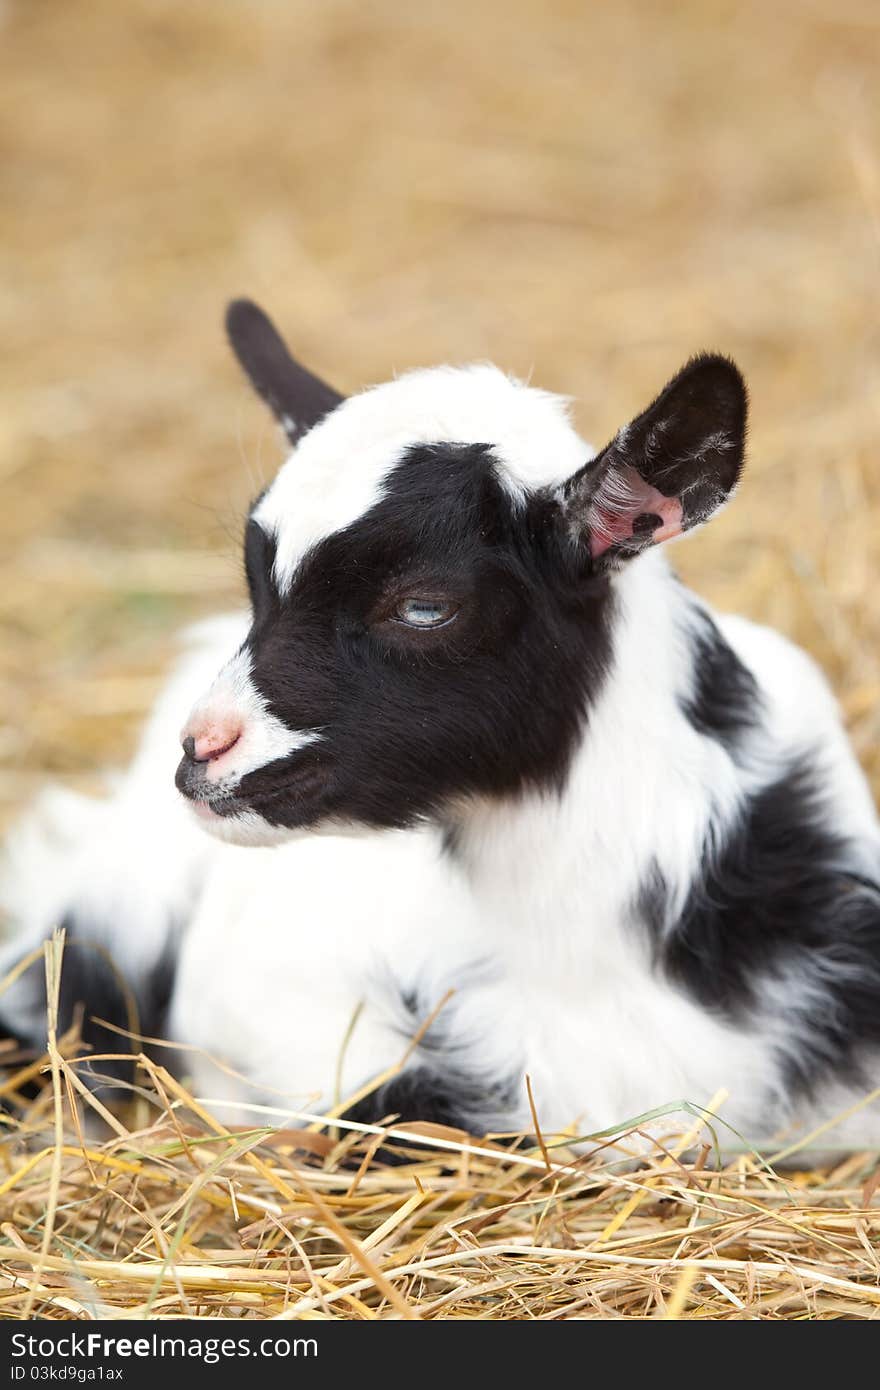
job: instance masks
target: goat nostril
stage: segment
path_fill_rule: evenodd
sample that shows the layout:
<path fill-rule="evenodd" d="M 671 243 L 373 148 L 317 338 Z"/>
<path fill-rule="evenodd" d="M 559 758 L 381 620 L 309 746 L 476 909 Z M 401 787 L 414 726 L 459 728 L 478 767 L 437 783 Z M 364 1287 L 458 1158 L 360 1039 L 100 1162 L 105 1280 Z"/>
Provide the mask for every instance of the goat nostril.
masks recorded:
<path fill-rule="evenodd" d="M 196 745 L 196 761 L 209 761 L 219 758 L 231 750 L 238 742 L 241 736 L 241 730 L 235 730 L 225 741 L 221 740 L 213 742 L 206 740 L 204 747 L 200 748 L 199 744 Z"/>
<path fill-rule="evenodd" d="M 187 761 L 197 764 L 208 763 L 218 759 L 227 753 L 238 743 L 242 733 L 241 728 L 213 728 L 209 732 L 195 736 L 189 735 L 182 740 L 182 748 Z"/>

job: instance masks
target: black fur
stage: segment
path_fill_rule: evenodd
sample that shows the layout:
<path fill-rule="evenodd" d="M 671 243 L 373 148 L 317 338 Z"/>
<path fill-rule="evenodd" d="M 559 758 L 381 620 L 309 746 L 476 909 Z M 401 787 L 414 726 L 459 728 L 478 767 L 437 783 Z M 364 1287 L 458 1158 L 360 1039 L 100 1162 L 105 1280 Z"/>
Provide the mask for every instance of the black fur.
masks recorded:
<path fill-rule="evenodd" d="M 724 638 L 710 615 L 701 609 L 693 608 L 692 612 L 694 627 L 689 633 L 693 664 L 693 684 L 691 694 L 682 701 L 682 709 L 692 726 L 700 733 L 716 740 L 735 756 L 742 737 L 760 721 L 761 700 L 756 680 Z"/>
<path fill-rule="evenodd" d="M 418 1051 L 409 1067 L 350 1108 L 345 1117 L 364 1123 L 398 1122 L 404 1128 L 409 1121 L 425 1121 L 477 1133 L 510 1130 L 518 1098 L 518 1069 L 512 1058 L 509 1075 L 491 1078 L 473 1059 L 478 1050 L 463 1038 L 456 1026 L 454 999 L 432 1019 L 437 1000 L 417 979 L 406 985 L 391 976 L 385 983 L 389 999 L 398 1001 L 396 1025 L 401 1035 L 401 1049 L 418 1036 Z M 497 969 L 488 961 L 481 961 L 459 972 L 454 982 L 454 993 L 465 992 L 493 978 Z"/>
<path fill-rule="evenodd" d="M 255 683 L 272 713 L 290 728 L 321 728 L 319 743 L 244 776 L 234 796 L 216 800 L 217 813 L 234 814 L 251 806 L 272 824 L 294 827 L 333 817 L 378 827 L 405 826 L 442 810 L 449 798 L 462 794 L 511 795 L 527 787 L 560 788 L 585 718 L 608 666 L 613 604 L 607 578 L 591 576 L 560 534 L 557 505 L 543 496 L 518 509 L 498 480 L 489 446 L 438 444 L 413 447 L 386 480 L 383 499 L 354 524 L 320 542 L 301 563 L 289 593 L 280 599 L 271 576 L 273 546 L 252 520 L 246 537 L 254 622 L 248 639 Z M 413 630 L 396 619 L 401 601 L 414 595 L 441 600 L 457 608 L 454 620 L 438 630 Z"/>
<path fill-rule="evenodd" d="M 271 615 L 277 603 L 277 590 L 272 579 L 277 547 L 275 538 L 267 534 L 255 520 L 249 519 L 246 525 L 244 555 L 246 580 L 254 612 L 267 616 Z"/>
<path fill-rule="evenodd" d="M 763 980 L 792 976 L 790 1027 L 793 1042 L 779 1060 L 792 1093 L 810 1093 L 818 1083 L 837 1075 L 851 1084 L 864 1050 L 880 1046 L 880 856 L 875 879 L 850 869 L 852 851 L 830 828 L 822 812 L 820 789 L 807 765 L 798 765 L 752 798 L 721 846 L 706 845 L 703 869 L 677 922 L 669 923 L 667 887 L 656 868 L 642 889 L 638 905 L 639 918 L 651 929 L 659 966 L 698 1002 L 738 1022 L 747 1022 L 758 1004 Z M 805 992 L 805 977 L 814 989 Z"/>
<path fill-rule="evenodd" d="M 500 1117 L 513 1111 L 514 1088 L 481 1085 L 474 1076 L 454 1068 L 417 1065 L 409 1068 L 349 1108 L 342 1117 L 363 1124 L 372 1124 L 404 1129 L 413 1123 L 431 1123 L 462 1131 L 478 1139 L 487 1132 L 495 1120 L 487 1121 L 487 1117 Z M 414 1152 L 443 1160 L 443 1153 L 426 1144 L 392 1138 L 380 1146 L 375 1155 L 375 1159 L 390 1165 L 398 1165 L 409 1161 Z M 501 1122 L 498 1126 L 499 1133 L 514 1127 Z"/>
<path fill-rule="evenodd" d="M 409 1068 L 358 1102 L 346 1112 L 345 1118 L 366 1124 L 393 1123 L 405 1128 L 407 1121 L 428 1122 L 471 1131 L 478 1116 L 496 1115 L 510 1109 L 512 1097 L 509 1090 L 481 1084 L 474 1076 L 449 1068 L 441 1070 L 425 1065 Z"/>
<path fill-rule="evenodd" d="M 700 354 L 687 363 L 649 406 L 610 442 L 591 462 L 569 479 L 564 488 L 566 513 L 572 535 L 588 541 L 591 528 L 602 513 L 615 513 L 615 482 L 632 470 L 643 483 L 681 504 L 681 530 L 686 530 L 707 520 L 729 497 L 740 477 L 744 461 L 748 400 L 744 379 L 734 363 L 719 354 Z M 596 568 L 602 572 L 649 547 L 661 518 L 650 510 L 631 515 L 632 531 L 626 535 L 626 528 L 596 562 Z"/>
<path fill-rule="evenodd" d="M 345 398 L 293 359 L 279 334 L 263 310 L 249 300 L 239 299 L 229 304 L 226 316 L 226 328 L 231 347 L 258 394 L 264 399 L 284 428 L 291 443 L 295 444 L 306 432 Z"/>
<path fill-rule="evenodd" d="M 405 1128 L 409 1122 L 428 1122 L 462 1130 L 472 1134 L 484 1134 L 490 1129 L 501 1132 L 511 1129 L 518 1096 L 517 1068 L 512 1064 L 509 1076 L 498 1079 L 479 1072 L 473 1062 L 473 1049 L 456 1034 L 454 1014 L 444 1010 L 422 1031 L 432 1012 L 433 1002 L 417 982 L 405 987 L 391 979 L 388 990 L 399 999 L 401 1047 L 419 1034 L 418 1057 L 407 1069 L 356 1103 L 345 1113 L 345 1118 L 368 1124 L 389 1124 Z M 466 989 L 495 972 L 486 961 L 456 979 L 456 990 Z M 394 1148 L 383 1148 L 382 1155 L 387 1161 L 396 1161 Z"/>
<path fill-rule="evenodd" d="M 124 1030 L 152 1037 L 163 1037 L 173 982 L 174 958 L 169 947 L 147 978 L 140 983 L 136 997 L 114 967 L 106 951 L 90 940 L 88 929 L 68 916 L 62 924 L 67 929 L 60 983 L 57 1034 L 59 1039 L 77 1024 L 84 1055 L 149 1051 L 138 1042 L 104 1027 L 96 1020 L 104 1020 Z M 39 959 L 12 988 L 27 993 L 27 1016 L 34 1021 L 27 1035 L 16 1039 L 23 1048 L 39 1053 L 46 1047 L 46 1000 L 44 963 Z M 134 1065 L 123 1060 L 79 1064 L 78 1073 L 95 1090 L 111 1090 L 116 1083 L 131 1083 L 134 1077 Z M 0 1014 L 0 1033 L 4 1032 L 3 1018 Z"/>

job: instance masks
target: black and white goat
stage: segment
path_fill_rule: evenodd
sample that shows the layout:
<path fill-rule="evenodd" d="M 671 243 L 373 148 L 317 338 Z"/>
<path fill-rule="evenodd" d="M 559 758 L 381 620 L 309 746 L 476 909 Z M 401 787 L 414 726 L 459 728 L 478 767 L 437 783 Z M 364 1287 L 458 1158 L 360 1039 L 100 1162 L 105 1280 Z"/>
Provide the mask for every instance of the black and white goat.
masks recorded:
<path fill-rule="evenodd" d="M 293 451 L 247 520 L 245 558 L 252 613 L 202 626 L 158 706 L 131 771 L 103 805 L 56 792 L 10 840 L 2 901 L 17 925 L 10 961 L 63 919 L 70 931 L 63 1006 L 120 1014 L 99 944 L 108 949 L 141 996 L 144 1032 L 160 1028 L 154 1011 L 168 995 L 167 1034 L 188 1046 L 184 1065 L 213 1100 L 327 1108 L 391 1067 L 449 990 L 453 992 L 397 1077 L 354 1106 L 357 1118 L 443 1121 L 476 1130 L 529 1128 L 528 1073 L 545 1130 L 591 1133 L 667 1102 L 731 1093 L 723 1115 L 750 1142 L 811 1127 L 857 1101 L 880 1077 L 880 835 L 874 807 L 823 679 L 810 660 L 778 635 L 738 618 L 717 618 L 671 574 L 659 545 L 704 522 L 731 496 L 742 467 L 747 395 L 737 367 L 721 356 L 698 356 L 596 456 L 573 431 L 563 402 L 486 366 L 418 371 L 345 400 L 294 362 L 261 310 L 238 301 L 227 317 L 232 348 L 284 427 Z M 36 977 L 7 994 L 4 1021 L 21 1037 L 42 1041 L 42 997 Z M 835 1132 L 838 1145 L 880 1142 L 880 1110 L 865 1105 Z M 243 1081 L 205 1060 L 219 1055 Z"/>

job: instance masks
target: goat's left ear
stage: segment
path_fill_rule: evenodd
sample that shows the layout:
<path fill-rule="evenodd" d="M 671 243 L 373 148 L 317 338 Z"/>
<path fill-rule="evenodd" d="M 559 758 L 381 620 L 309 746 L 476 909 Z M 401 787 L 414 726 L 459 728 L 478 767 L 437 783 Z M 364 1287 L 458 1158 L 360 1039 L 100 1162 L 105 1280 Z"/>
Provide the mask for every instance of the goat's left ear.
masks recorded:
<path fill-rule="evenodd" d="M 262 309 L 250 300 L 238 299 L 229 304 L 226 314 L 226 329 L 233 352 L 259 395 L 265 400 L 283 428 L 291 444 L 295 444 L 316 423 L 343 401 L 344 397 L 296 361 L 291 355 L 282 337 Z"/>
<path fill-rule="evenodd" d="M 643 413 L 620 431 L 612 442 L 594 459 L 563 485 L 560 498 L 568 535 L 587 546 L 594 565 L 599 571 L 702 523 L 727 501 L 739 478 L 743 464 L 748 396 L 741 373 L 729 359 L 718 355 L 700 355 L 687 364 Z"/>

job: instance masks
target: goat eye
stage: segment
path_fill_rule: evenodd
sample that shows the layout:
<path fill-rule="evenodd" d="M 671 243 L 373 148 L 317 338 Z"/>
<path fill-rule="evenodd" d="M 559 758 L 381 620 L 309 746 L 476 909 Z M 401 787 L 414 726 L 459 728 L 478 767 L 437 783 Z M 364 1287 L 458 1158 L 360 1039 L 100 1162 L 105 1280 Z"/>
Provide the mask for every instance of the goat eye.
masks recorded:
<path fill-rule="evenodd" d="M 453 604 L 440 600 L 417 598 L 410 598 L 401 602 L 393 615 L 394 620 L 415 628 L 430 629 L 445 626 L 455 618 L 458 610 Z"/>

